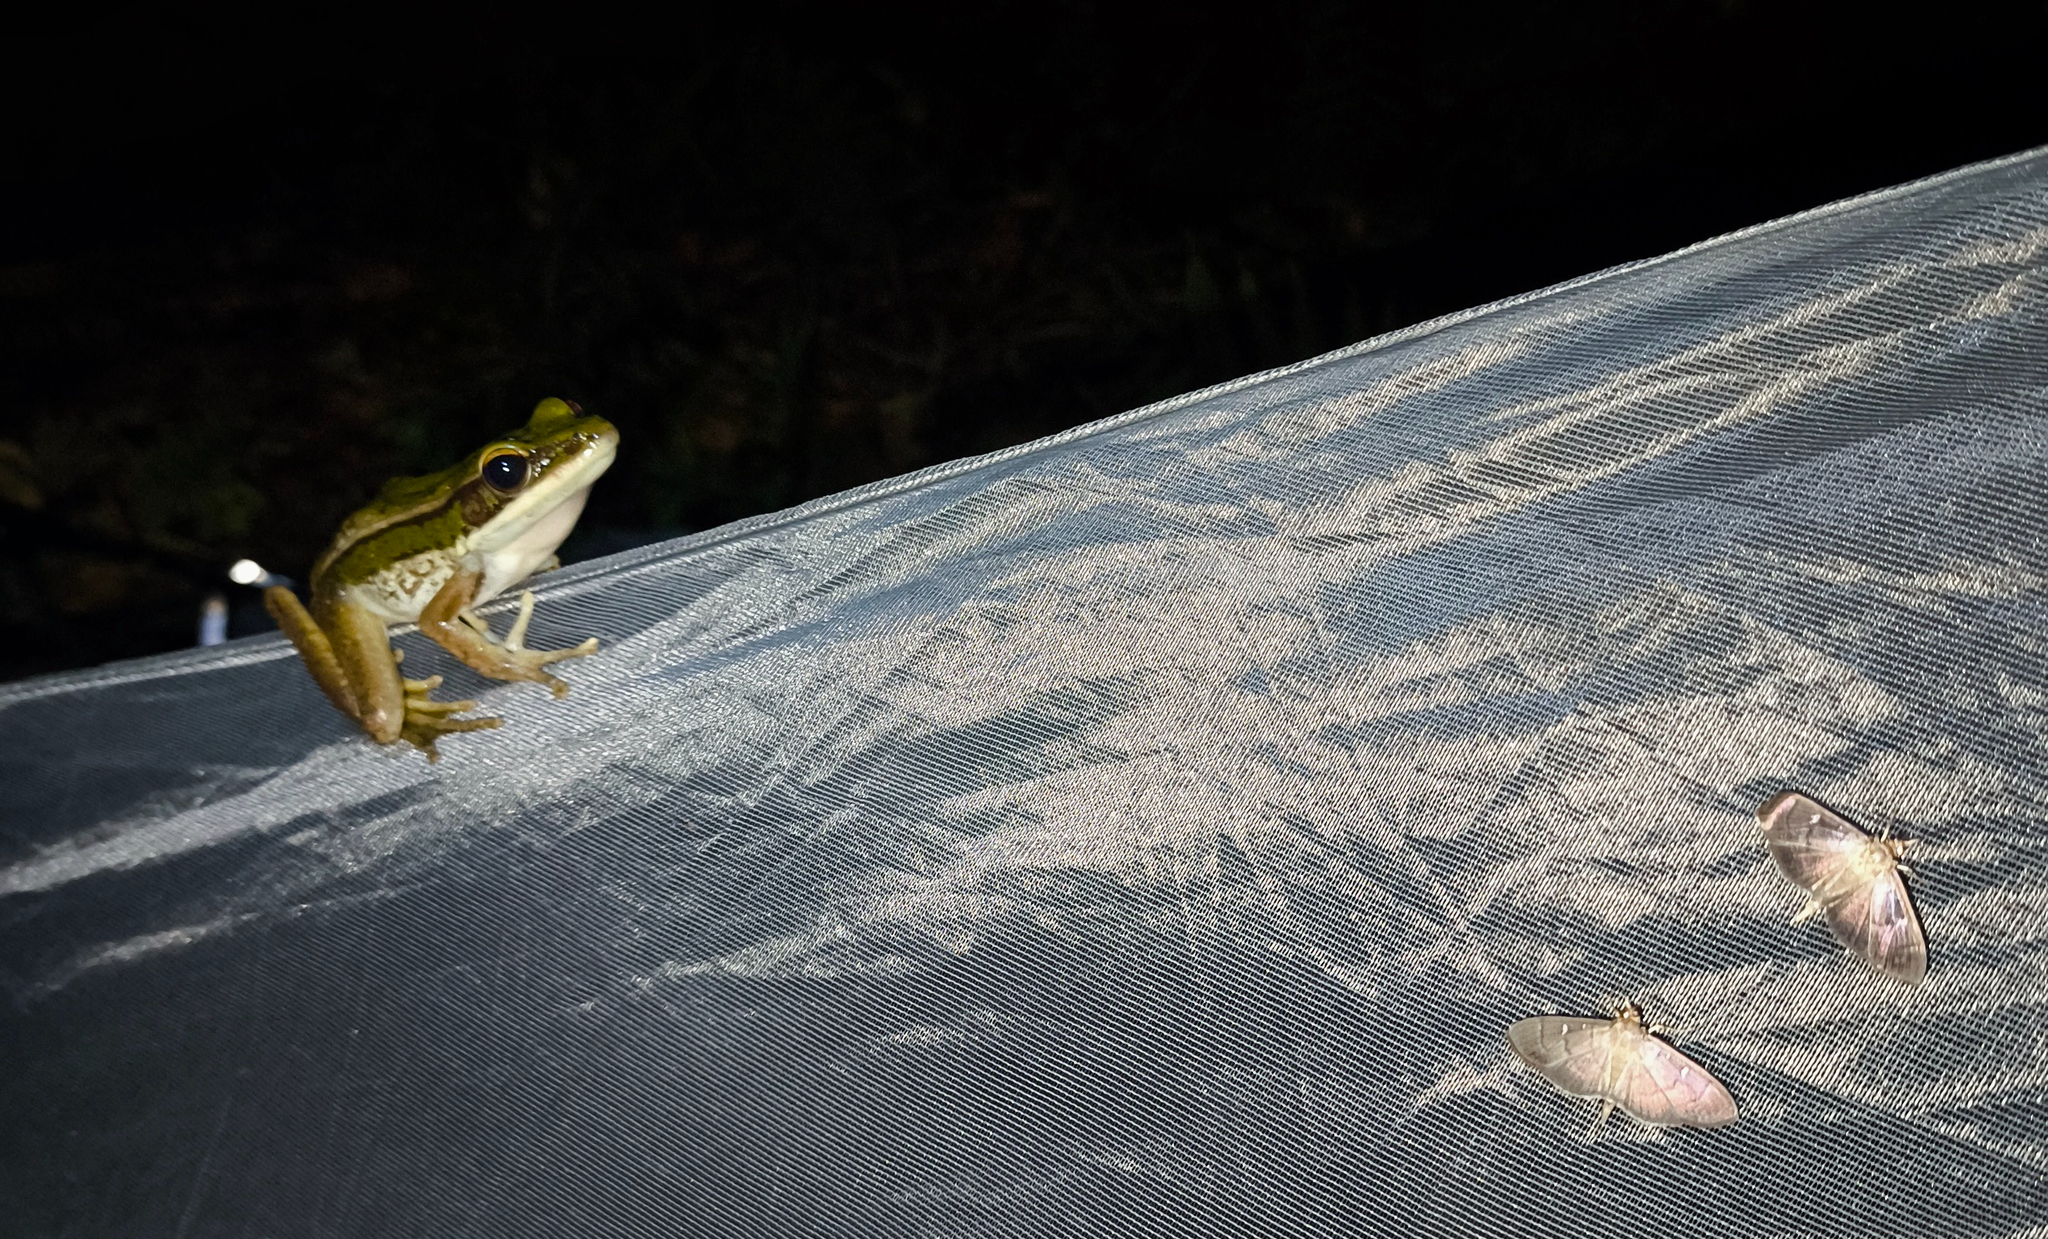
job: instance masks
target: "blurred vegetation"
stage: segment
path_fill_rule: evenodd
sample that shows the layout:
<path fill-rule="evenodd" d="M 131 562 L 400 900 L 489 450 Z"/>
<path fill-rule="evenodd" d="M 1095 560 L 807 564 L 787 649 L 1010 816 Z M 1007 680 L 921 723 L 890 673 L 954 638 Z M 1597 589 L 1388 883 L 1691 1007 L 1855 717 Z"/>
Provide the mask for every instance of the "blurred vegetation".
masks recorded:
<path fill-rule="evenodd" d="M 251 35 L 127 15 L 42 40 L 20 58 L 0 249 L 0 352 L 11 389 L 0 440 L 0 678 L 189 645 L 201 597 L 241 555 L 300 576 L 340 519 L 393 474 L 438 468 L 557 393 L 615 420 L 625 443 L 568 557 L 713 525 L 967 453 L 987 451 L 1411 323 L 1843 196 L 2048 140 L 2037 62 L 2048 13 L 1981 19 L 1945 9 L 1910 31 L 1801 4 L 1661 3 L 1388 9 L 1308 2 L 1251 7 L 1045 2 L 1028 4 L 756 5 L 680 40 L 501 29 L 466 49 L 378 50 L 383 31 L 274 32 L 274 59 L 248 58 Z"/>

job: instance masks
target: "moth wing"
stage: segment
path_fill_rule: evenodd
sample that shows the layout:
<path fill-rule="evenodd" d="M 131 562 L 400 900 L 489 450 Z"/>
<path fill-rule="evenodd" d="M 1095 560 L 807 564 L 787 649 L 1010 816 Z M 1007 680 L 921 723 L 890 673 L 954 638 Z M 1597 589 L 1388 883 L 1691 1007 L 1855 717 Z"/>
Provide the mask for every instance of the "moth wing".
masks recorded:
<path fill-rule="evenodd" d="M 1826 904 L 1829 927 L 1840 942 L 1886 976 L 1907 984 L 1917 984 L 1925 978 L 1927 962 L 1924 934 L 1895 864 L 1887 862 L 1875 876 Z"/>
<path fill-rule="evenodd" d="M 1793 791 L 1780 791 L 1758 809 L 1757 820 L 1766 837 L 1768 851 L 1785 876 L 1810 892 L 1821 888 L 1867 846 L 1868 836 L 1854 825 L 1804 795 Z"/>
<path fill-rule="evenodd" d="M 1614 1020 L 1548 1015 L 1524 1019 L 1509 1025 L 1505 1035 L 1512 1052 L 1525 1064 L 1565 1092 L 1575 1096 L 1605 1098 L 1607 1069 L 1614 1037 Z"/>
<path fill-rule="evenodd" d="M 1722 1084 L 1687 1056 L 1654 1036 L 1644 1035 L 1636 1039 L 1631 1061 L 1620 1077 L 1612 1101 L 1638 1119 L 1651 1124 L 1667 1126 L 1716 1127 L 1734 1122 L 1738 1116 L 1733 1098 Z"/>

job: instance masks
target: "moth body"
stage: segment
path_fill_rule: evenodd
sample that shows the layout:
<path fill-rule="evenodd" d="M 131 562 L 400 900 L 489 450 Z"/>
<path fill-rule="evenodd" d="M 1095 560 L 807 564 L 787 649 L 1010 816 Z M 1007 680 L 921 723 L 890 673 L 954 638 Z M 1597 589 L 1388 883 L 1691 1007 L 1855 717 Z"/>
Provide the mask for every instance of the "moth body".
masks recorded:
<path fill-rule="evenodd" d="M 1783 790 L 1760 806 L 1757 816 L 1771 856 L 1783 874 L 1810 894 L 1809 902 L 1792 918 L 1795 925 L 1823 913 L 1835 938 L 1885 976 L 1914 985 L 1926 976 L 1926 951 L 1924 935 L 1901 876 L 1909 871 L 1898 862 L 1908 844 L 1885 837 L 1872 837 L 1803 794 Z"/>
<path fill-rule="evenodd" d="M 1611 1019 L 1549 1015 L 1517 1021 L 1506 1030 L 1506 1040 L 1517 1058 L 1567 1094 L 1601 1099 L 1604 1103 L 1594 1129 L 1616 1106 L 1645 1123 L 1661 1126 L 1715 1127 L 1733 1123 L 1738 1116 L 1734 1100 L 1723 1085 L 1698 1064 L 1656 1036 L 1633 1005 L 1624 1003 Z"/>

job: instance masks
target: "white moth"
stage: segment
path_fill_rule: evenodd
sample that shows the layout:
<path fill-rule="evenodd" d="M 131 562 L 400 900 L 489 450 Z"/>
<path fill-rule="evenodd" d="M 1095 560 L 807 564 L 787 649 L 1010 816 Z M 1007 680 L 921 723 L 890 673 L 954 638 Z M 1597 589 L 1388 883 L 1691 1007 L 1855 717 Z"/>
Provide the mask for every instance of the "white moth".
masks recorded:
<path fill-rule="evenodd" d="M 1509 1047 L 1522 1062 L 1569 1095 L 1602 1099 L 1604 1103 L 1594 1125 L 1595 1132 L 1616 1106 L 1645 1123 L 1662 1126 L 1717 1127 L 1733 1123 L 1739 1115 L 1728 1090 L 1696 1063 L 1654 1035 L 1663 1029 L 1645 1025 L 1635 1005 L 1623 1002 L 1611 1020 L 1551 1015 L 1524 1019 L 1509 1026 L 1505 1034 Z"/>
<path fill-rule="evenodd" d="M 1763 803 L 1756 814 L 1771 856 L 1785 876 L 1810 893 L 1810 901 L 1792 920 L 1796 924 L 1823 912 L 1836 939 L 1884 975 L 1907 984 L 1918 984 L 1927 972 L 1925 937 L 1900 874 L 1908 872 L 1898 861 L 1908 844 L 1887 837 L 1873 838 L 1800 792 L 1781 791 Z"/>

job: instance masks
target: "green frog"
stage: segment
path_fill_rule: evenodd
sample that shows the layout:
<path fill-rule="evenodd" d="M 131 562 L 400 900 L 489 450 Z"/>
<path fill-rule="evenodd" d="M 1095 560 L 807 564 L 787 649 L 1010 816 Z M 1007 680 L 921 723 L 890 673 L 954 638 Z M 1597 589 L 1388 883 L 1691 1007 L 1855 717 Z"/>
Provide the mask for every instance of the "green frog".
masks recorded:
<path fill-rule="evenodd" d="M 595 651 L 595 637 L 564 650 L 528 650 L 522 645 L 534 605 L 531 591 L 522 592 L 518 614 L 501 640 L 473 609 L 536 573 L 559 565 L 554 552 L 576 524 L 592 486 L 615 458 L 619 434 L 611 424 L 562 399 L 541 400 L 525 426 L 481 448 L 445 472 L 389 481 L 372 503 L 349 516 L 311 571 L 308 607 L 289 589 L 273 585 L 264 594 L 265 605 L 330 701 L 381 745 L 405 740 L 436 761 L 439 735 L 499 727 L 499 718 L 456 718 L 475 701 L 435 701 L 429 696 L 443 678 L 405 679 L 398 670 L 401 654 L 389 645 L 387 626 L 408 622 L 473 670 L 499 680 L 540 682 L 559 699 L 569 686 L 545 668 Z"/>

